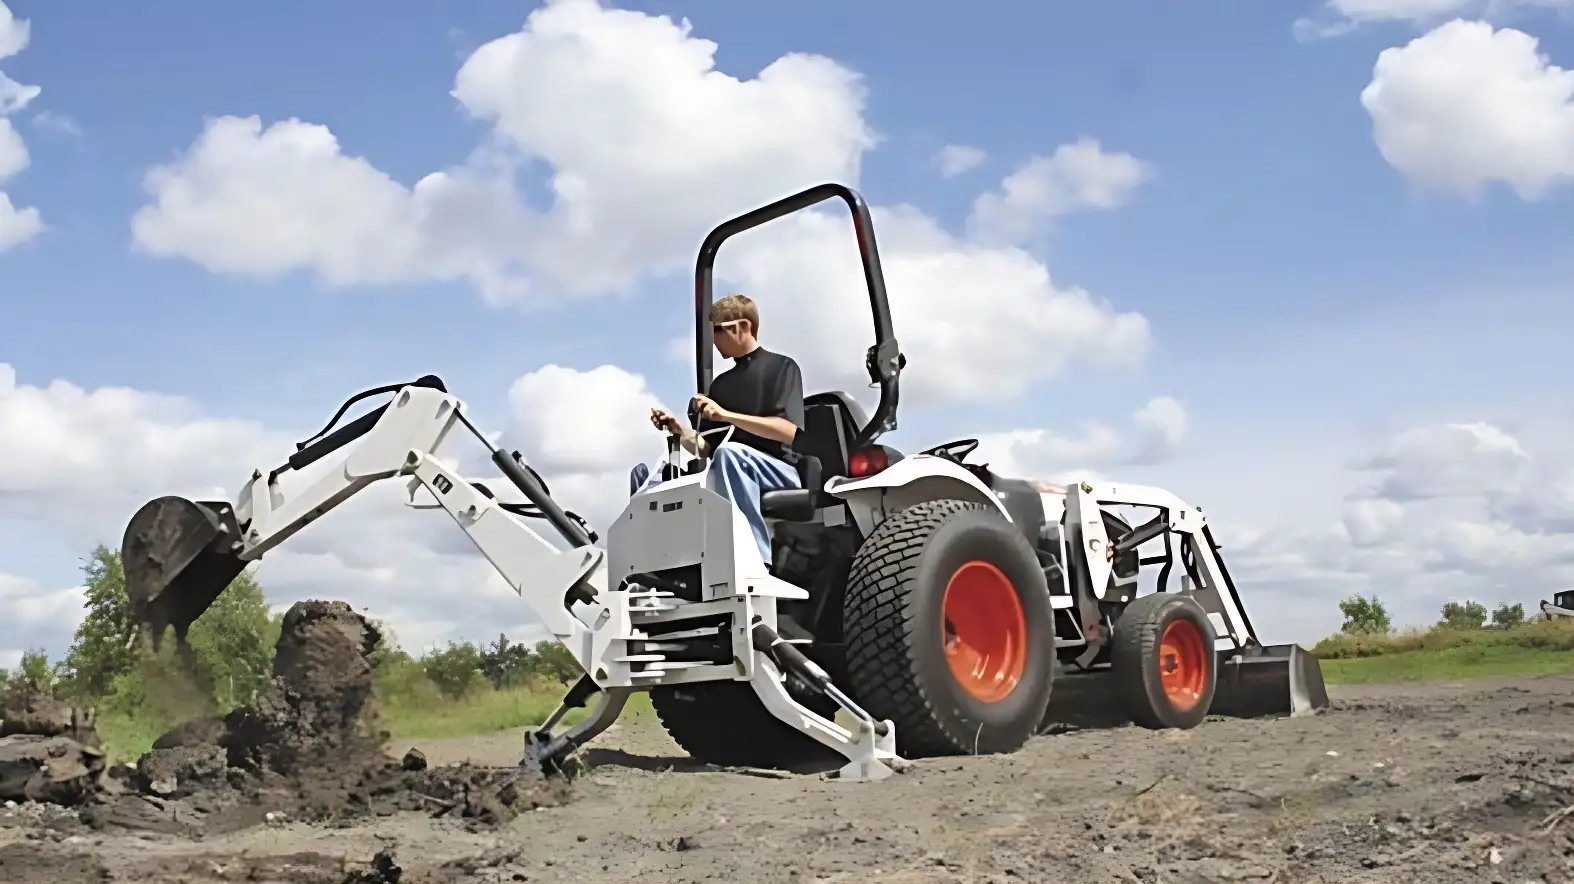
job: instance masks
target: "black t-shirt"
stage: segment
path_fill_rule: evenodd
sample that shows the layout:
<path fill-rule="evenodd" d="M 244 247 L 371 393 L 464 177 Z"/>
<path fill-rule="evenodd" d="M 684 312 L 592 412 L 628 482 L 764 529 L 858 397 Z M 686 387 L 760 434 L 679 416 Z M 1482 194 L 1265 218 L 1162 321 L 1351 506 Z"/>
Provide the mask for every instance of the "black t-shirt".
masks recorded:
<path fill-rule="evenodd" d="M 804 394 L 800 367 L 792 358 L 758 347 L 750 353 L 735 360 L 733 366 L 712 380 L 708 394 L 718 405 L 730 411 L 753 416 L 785 418 L 801 429 L 804 424 Z M 786 445 L 748 432 L 741 428 L 734 428 L 730 439 L 792 464 L 797 464 L 798 456 Z M 701 419 L 698 429 L 703 432 L 724 426 L 721 422 Z M 720 441 L 724 434 L 716 433 L 706 438 L 713 445 Z"/>

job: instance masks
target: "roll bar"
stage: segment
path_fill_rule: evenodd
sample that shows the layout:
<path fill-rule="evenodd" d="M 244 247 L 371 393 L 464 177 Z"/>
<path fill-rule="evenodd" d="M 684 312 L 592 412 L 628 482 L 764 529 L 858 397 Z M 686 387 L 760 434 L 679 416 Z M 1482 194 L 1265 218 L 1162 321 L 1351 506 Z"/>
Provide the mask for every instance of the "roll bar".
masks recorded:
<path fill-rule="evenodd" d="M 713 369 L 710 309 L 714 302 L 713 287 L 714 264 L 721 244 L 728 238 L 832 198 L 840 198 L 850 209 L 874 322 L 875 342 L 866 352 L 866 368 L 872 382 L 880 387 L 880 400 L 867 425 L 861 428 L 852 447 L 859 448 L 869 445 L 882 434 L 898 427 L 895 418 L 899 397 L 899 373 L 906 363 L 894 334 L 892 319 L 870 211 L 860 194 L 844 185 L 826 182 L 721 223 L 707 235 L 700 248 L 696 264 L 695 291 L 697 391 L 704 393 L 709 391 Z"/>

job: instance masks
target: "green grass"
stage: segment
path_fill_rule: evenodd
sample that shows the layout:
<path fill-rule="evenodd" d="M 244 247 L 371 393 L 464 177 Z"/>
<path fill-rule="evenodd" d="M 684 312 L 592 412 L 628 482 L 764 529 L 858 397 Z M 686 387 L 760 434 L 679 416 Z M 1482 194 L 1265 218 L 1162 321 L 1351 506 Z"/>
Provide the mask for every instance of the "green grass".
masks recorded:
<path fill-rule="evenodd" d="M 566 685 L 533 685 L 502 690 L 482 689 L 462 699 L 454 700 L 396 694 L 385 699 L 381 704 L 381 725 L 396 739 L 431 739 L 491 733 L 540 724 L 554 711 L 567 689 Z M 641 693 L 631 699 L 621 715 L 625 719 L 650 712 L 648 695 Z M 587 709 L 570 710 L 563 720 L 566 725 L 584 719 Z"/>
<path fill-rule="evenodd" d="M 382 679 L 376 699 L 379 716 L 378 726 L 390 733 L 391 738 L 398 741 L 443 738 L 485 734 L 538 725 L 554 711 L 568 687 L 558 683 L 531 684 L 497 691 L 484 683 L 459 700 L 443 696 L 428 680 L 410 678 L 406 672 Z M 132 763 L 151 748 L 153 741 L 179 722 L 177 717 L 154 715 L 132 715 L 100 712 L 96 724 L 112 763 Z M 640 693 L 631 698 L 619 720 L 629 720 L 652 713 L 648 694 Z M 564 716 L 564 724 L 573 724 L 584 717 L 588 709 L 575 709 Z"/>
<path fill-rule="evenodd" d="M 1509 629 L 1414 629 L 1388 636 L 1361 636 L 1338 634 L 1324 639 L 1312 650 L 1320 659 L 1325 681 L 1331 684 L 1355 684 L 1515 676 L 1527 676 L 1574 672 L 1574 620 L 1533 620 Z"/>
<path fill-rule="evenodd" d="M 1380 656 L 1325 660 L 1321 662 L 1325 682 L 1332 684 L 1362 684 L 1497 677 L 1529 676 L 1574 672 L 1574 652 L 1519 647 L 1508 645 L 1473 645 L 1431 650 L 1412 651 Z"/>

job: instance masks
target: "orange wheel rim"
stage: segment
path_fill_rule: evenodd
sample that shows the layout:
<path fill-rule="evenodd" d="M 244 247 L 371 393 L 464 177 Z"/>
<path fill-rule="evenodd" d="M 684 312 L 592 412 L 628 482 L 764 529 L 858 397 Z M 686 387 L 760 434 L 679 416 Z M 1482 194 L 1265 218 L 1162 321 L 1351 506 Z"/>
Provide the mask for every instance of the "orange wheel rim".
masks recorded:
<path fill-rule="evenodd" d="M 1012 583 L 995 565 L 981 561 L 970 561 L 957 570 L 948 582 L 942 604 L 944 642 L 947 661 L 954 678 L 969 695 L 983 702 L 997 702 L 1010 694 L 1019 682 L 1026 668 L 1027 650 L 1026 618 Z"/>
<path fill-rule="evenodd" d="M 1171 622 L 1165 629 L 1160 640 L 1159 665 L 1164 692 L 1168 700 L 1177 711 L 1188 711 L 1201 702 L 1208 669 L 1208 653 L 1201 630 L 1190 620 L 1178 619 Z"/>

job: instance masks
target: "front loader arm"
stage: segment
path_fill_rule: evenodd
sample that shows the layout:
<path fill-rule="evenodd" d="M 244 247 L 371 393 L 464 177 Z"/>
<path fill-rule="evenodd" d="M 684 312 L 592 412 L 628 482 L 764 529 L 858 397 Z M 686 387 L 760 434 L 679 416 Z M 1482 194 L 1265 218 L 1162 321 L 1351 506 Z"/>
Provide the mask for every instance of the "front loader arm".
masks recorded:
<path fill-rule="evenodd" d="M 1081 515 L 1077 521 L 1086 533 L 1079 536 L 1085 544 L 1096 540 L 1099 548 L 1086 551 L 1090 561 L 1103 560 L 1094 589 L 1099 592 L 1108 578 L 1108 562 L 1118 551 L 1104 534 L 1102 520 L 1096 512 L 1104 507 L 1126 505 L 1157 509 L 1161 513 L 1153 522 L 1139 526 L 1119 545 L 1134 548 L 1166 531 L 1181 535 L 1183 564 L 1201 592 L 1215 595 L 1225 627 L 1226 638 L 1237 647 L 1257 646 L 1261 643 L 1245 611 L 1237 589 L 1224 565 L 1206 518 L 1200 509 L 1189 504 L 1165 489 L 1128 483 L 1095 485 L 1084 483 L 1067 489 L 1068 512 Z"/>
<path fill-rule="evenodd" d="M 400 387 L 389 404 L 306 446 L 275 470 L 255 469 L 232 511 L 227 502 L 195 504 L 178 498 L 160 498 L 144 506 L 128 523 L 123 548 L 127 588 L 137 617 L 153 627 L 156 640 L 167 625 L 175 627 L 178 638 L 246 564 L 256 560 L 369 485 L 386 478 L 408 476 L 425 486 L 553 635 L 577 654 L 589 648 L 587 629 L 571 611 L 571 598 L 592 603 L 605 581 L 603 551 L 592 546 L 585 529 L 552 501 L 536 478 L 509 455 L 492 447 L 463 415 L 464 403 L 439 387 L 417 384 Z M 570 546 L 562 551 L 503 509 L 493 497 L 482 493 L 433 453 L 460 424 L 491 451 L 494 464 L 542 511 Z M 279 476 L 297 470 L 353 442 L 349 455 L 304 488 L 287 495 L 279 486 Z"/>

